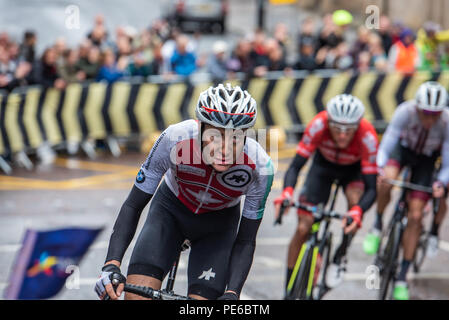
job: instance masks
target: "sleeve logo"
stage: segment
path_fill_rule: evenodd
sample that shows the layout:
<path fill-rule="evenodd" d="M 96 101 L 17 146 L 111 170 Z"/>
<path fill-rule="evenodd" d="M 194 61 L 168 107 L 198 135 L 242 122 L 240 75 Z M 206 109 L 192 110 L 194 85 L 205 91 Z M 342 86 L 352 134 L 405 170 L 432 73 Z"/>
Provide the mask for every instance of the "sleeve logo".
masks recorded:
<path fill-rule="evenodd" d="M 145 175 L 142 169 L 138 172 L 138 173 L 136 177 L 136 182 L 139 183 L 143 183 L 145 180 Z"/>

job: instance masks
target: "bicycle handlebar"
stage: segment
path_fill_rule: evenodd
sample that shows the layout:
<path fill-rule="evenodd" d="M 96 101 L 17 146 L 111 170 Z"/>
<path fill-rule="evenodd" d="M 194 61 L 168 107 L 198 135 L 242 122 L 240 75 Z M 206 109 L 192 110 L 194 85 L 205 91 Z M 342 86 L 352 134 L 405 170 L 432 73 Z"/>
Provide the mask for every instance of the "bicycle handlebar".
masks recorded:
<path fill-rule="evenodd" d="M 388 179 L 386 179 L 386 182 L 391 185 L 415 191 L 419 191 L 431 194 L 433 193 L 433 189 L 431 187 L 427 187 L 409 182 L 400 180 Z"/>
<path fill-rule="evenodd" d="M 149 287 L 130 284 L 125 284 L 124 291 L 142 296 L 143 297 L 152 299 L 157 300 L 195 300 L 195 299 L 188 297 L 175 294 L 172 292 L 165 292 L 161 290 L 155 290 Z"/>
<path fill-rule="evenodd" d="M 331 211 L 325 210 L 320 206 L 316 206 L 304 204 L 300 202 L 294 202 L 292 205 L 288 200 L 284 200 L 281 206 L 280 212 L 278 217 L 275 221 L 274 225 L 281 224 L 282 222 L 282 217 L 286 208 L 295 207 L 310 212 L 314 218 L 320 220 L 324 218 L 342 219 L 346 217 L 348 220 L 346 225 L 350 225 L 353 221 L 352 218 L 345 215 L 332 210 Z"/>

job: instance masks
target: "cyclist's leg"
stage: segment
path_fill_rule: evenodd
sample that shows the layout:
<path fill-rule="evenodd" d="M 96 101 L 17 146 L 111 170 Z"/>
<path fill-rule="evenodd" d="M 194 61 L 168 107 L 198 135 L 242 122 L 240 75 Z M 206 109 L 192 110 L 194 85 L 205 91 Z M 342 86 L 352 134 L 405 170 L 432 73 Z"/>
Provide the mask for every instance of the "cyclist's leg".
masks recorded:
<path fill-rule="evenodd" d="M 240 205 L 214 212 L 210 212 L 197 215 L 193 215 L 187 219 L 181 219 L 182 227 L 190 240 L 191 244 L 188 267 L 188 295 L 193 298 L 198 299 L 216 299 L 224 293 L 228 276 L 228 266 L 237 231 L 240 215 Z"/>
<path fill-rule="evenodd" d="M 377 212 L 380 219 L 386 207 L 389 203 L 391 199 L 391 195 L 392 185 L 385 183 L 378 183 L 377 188 Z M 385 178 L 390 179 L 396 180 L 401 170 L 401 164 L 397 161 L 392 159 L 388 163 L 384 168 Z"/>
<path fill-rule="evenodd" d="M 408 199 L 408 219 L 406 228 L 403 235 L 403 241 L 402 241 L 404 250 L 402 266 L 398 278 L 400 281 L 404 281 L 410 265 L 414 257 L 421 233 L 424 208 L 431 196 L 426 193 L 415 191 L 410 191 Z M 430 187 L 432 183 L 432 174 L 434 167 L 435 157 L 430 157 L 420 156 L 415 166 L 412 167 L 411 183 L 420 185 Z"/>
<path fill-rule="evenodd" d="M 358 204 L 359 201 L 363 194 L 364 190 L 364 186 L 363 182 L 360 178 L 360 173 L 356 173 L 353 178 L 343 182 L 342 184 L 348 205 L 348 209 Z M 354 236 L 357 231 L 352 234 L 343 236 L 342 241 L 335 252 L 333 263 L 340 264 L 342 260 L 346 255 L 347 250 Z M 357 172 L 356 170 L 360 170 L 360 168 L 357 168 L 355 166 L 353 172 Z M 347 174 L 350 175 L 350 173 Z"/>
<path fill-rule="evenodd" d="M 127 282 L 131 284 L 147 286 L 157 290 L 161 288 L 162 281 L 172 266 L 180 251 L 181 245 L 185 239 L 173 214 L 184 209 L 177 206 L 177 199 L 163 182 L 157 191 L 152 200 L 147 218 L 138 238 L 132 253 L 128 269 Z M 125 293 L 125 299 L 146 299 L 135 294 Z"/>
<path fill-rule="evenodd" d="M 364 252 L 370 255 L 373 255 L 377 253 L 380 243 L 381 235 L 383 227 L 383 213 L 391 199 L 391 195 L 392 185 L 378 181 L 377 186 L 377 199 L 376 197 L 377 208 L 374 222 L 372 227 L 366 236 L 363 243 Z M 396 180 L 404 163 L 403 148 L 398 144 L 392 153 L 387 164 L 383 169 L 385 178 Z"/>

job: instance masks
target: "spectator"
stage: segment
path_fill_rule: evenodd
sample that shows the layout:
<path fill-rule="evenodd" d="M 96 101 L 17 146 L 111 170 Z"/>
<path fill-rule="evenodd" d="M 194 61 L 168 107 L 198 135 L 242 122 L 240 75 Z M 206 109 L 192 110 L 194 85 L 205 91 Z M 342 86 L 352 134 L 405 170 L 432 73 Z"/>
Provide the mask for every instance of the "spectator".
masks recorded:
<path fill-rule="evenodd" d="M 388 66 L 386 53 L 385 52 L 383 48 L 383 44 L 382 39 L 377 33 L 371 33 L 369 40 L 369 52 L 371 56 L 371 62 L 370 64 L 372 68 L 373 66 L 376 70 L 383 71 L 387 71 Z"/>
<path fill-rule="evenodd" d="M 89 80 L 96 79 L 100 66 L 100 51 L 98 47 L 94 46 L 89 49 L 88 50 L 87 55 L 86 57 L 79 60 L 77 64 L 80 71 L 84 72 L 85 76 L 86 79 Z"/>
<path fill-rule="evenodd" d="M 357 71 L 362 73 L 370 71 L 371 67 L 371 54 L 367 51 L 362 51 L 358 54 L 357 59 Z"/>
<path fill-rule="evenodd" d="M 149 59 L 145 56 L 144 51 L 141 49 L 135 52 L 130 59 L 128 66 L 128 71 L 131 76 L 141 76 L 146 77 L 152 74 L 152 70 L 151 65 Z"/>
<path fill-rule="evenodd" d="M 226 42 L 222 41 L 216 41 L 213 46 L 213 54 L 211 54 L 207 62 L 207 70 L 211 75 L 212 80 L 214 84 L 214 86 L 217 85 L 227 78 L 227 63 L 226 58 L 227 46 Z"/>
<path fill-rule="evenodd" d="M 360 55 L 360 53 L 364 51 L 368 51 L 369 41 L 371 33 L 369 29 L 368 29 L 364 26 L 360 26 L 358 30 L 358 37 L 356 41 L 353 46 L 352 53 L 351 55 L 355 62 L 355 64 L 359 64 L 357 60 Z"/>
<path fill-rule="evenodd" d="M 54 87 L 58 89 L 63 89 L 66 84 L 62 78 L 58 71 L 56 60 L 57 58 L 55 50 L 53 47 L 48 47 L 44 52 L 40 60 L 35 65 L 33 68 L 33 82 L 39 84 L 43 85 L 45 87 Z"/>
<path fill-rule="evenodd" d="M 184 35 L 179 35 L 176 41 L 176 48 L 170 60 L 172 66 L 172 70 L 178 75 L 187 76 L 191 75 L 196 69 L 196 57 L 193 53 L 188 51 L 187 48 L 189 41 L 188 37 Z"/>
<path fill-rule="evenodd" d="M 405 73 L 410 73 L 414 72 L 416 68 L 419 64 L 419 56 L 418 51 L 414 43 L 415 37 L 414 33 L 411 29 L 405 28 L 400 35 L 400 40 L 395 43 L 391 48 L 389 54 L 388 61 L 389 59 L 389 69 Z"/>
<path fill-rule="evenodd" d="M 85 72 L 81 70 L 77 62 L 78 60 L 78 51 L 73 49 L 66 49 L 63 55 L 64 62 L 62 66 L 58 68 L 59 73 L 66 83 L 71 83 L 85 80 L 86 76 Z"/>
<path fill-rule="evenodd" d="M 340 43 L 344 41 L 342 33 L 343 28 L 338 28 L 333 21 L 332 14 L 326 14 L 323 19 L 323 26 L 319 34 L 317 51 L 318 50 L 324 47 L 327 47 L 331 49 L 337 47 Z"/>
<path fill-rule="evenodd" d="M 280 45 L 276 45 L 275 47 L 268 51 L 268 71 L 284 71 L 288 72 L 289 68 L 286 62 L 285 57 L 283 53 L 282 47 Z"/>
<path fill-rule="evenodd" d="M 288 34 L 288 30 L 286 24 L 282 23 L 278 23 L 275 27 L 274 34 L 274 39 L 276 39 L 282 51 L 282 58 L 281 60 L 285 63 L 287 60 L 287 52 Z"/>
<path fill-rule="evenodd" d="M 337 47 L 329 51 L 326 57 L 326 67 L 334 69 L 345 70 L 349 69 L 353 67 L 354 61 L 349 51 L 348 43 L 342 41 Z"/>
<path fill-rule="evenodd" d="M 157 75 L 162 73 L 164 62 L 164 58 L 162 54 L 162 49 L 163 43 L 161 42 L 157 42 L 154 44 L 153 53 L 153 59 L 151 64 L 152 66 L 152 74 Z"/>
<path fill-rule="evenodd" d="M 94 24 L 93 30 L 89 32 L 87 37 L 91 40 L 93 45 L 103 48 L 106 44 L 108 35 L 106 28 L 104 24 L 104 19 L 103 15 L 99 14 L 95 17 Z"/>
<path fill-rule="evenodd" d="M 260 66 L 264 66 L 268 65 L 268 63 L 267 48 L 265 47 L 266 43 L 266 36 L 263 30 L 257 30 L 254 35 L 252 45 L 252 50 L 250 54 L 251 59 L 255 62 L 254 63 L 255 67 Z"/>
<path fill-rule="evenodd" d="M 27 62 L 31 64 L 33 64 L 35 60 L 36 52 L 35 48 L 36 42 L 37 41 L 36 34 L 32 31 L 26 31 L 24 34 L 23 41 L 19 49 L 19 59 Z"/>
<path fill-rule="evenodd" d="M 9 57 L 9 53 L 5 46 L 1 45 L 0 46 L 0 88 L 9 90 L 13 88 L 11 88 L 11 83 L 14 79 L 14 77 L 16 69 L 16 63 L 10 60 Z"/>
<path fill-rule="evenodd" d="M 57 63 L 60 66 L 64 64 L 64 59 L 63 55 L 67 48 L 65 39 L 61 37 L 55 41 L 55 42 L 53 46 L 56 57 Z"/>
<path fill-rule="evenodd" d="M 250 40 L 246 39 L 239 40 L 235 49 L 231 56 L 232 57 L 228 60 L 227 67 L 229 71 L 236 72 L 242 72 L 248 74 L 250 73 L 254 66 L 254 62 L 250 55 L 252 50 Z"/>
<path fill-rule="evenodd" d="M 314 53 L 314 44 L 313 39 L 309 38 L 305 39 L 303 39 L 301 47 L 300 56 L 297 62 L 294 67 L 294 69 L 301 70 L 313 71 L 314 70 L 318 67 Z"/>
<path fill-rule="evenodd" d="M 441 43 L 449 41 L 449 30 L 441 31 L 441 27 L 437 24 L 433 22 L 429 21 L 424 23 L 423 27 L 418 30 L 416 43 L 415 43 L 420 55 L 420 59 L 421 63 L 419 69 L 421 70 L 436 71 L 439 67 L 439 63 L 440 59 L 439 54 L 439 46 Z"/>
<path fill-rule="evenodd" d="M 390 49 L 393 44 L 393 39 L 391 33 L 391 23 L 389 18 L 385 15 L 381 15 L 380 19 L 379 20 L 379 29 L 377 33 L 381 38 L 382 42 L 382 46 L 385 53 L 388 53 Z"/>
<path fill-rule="evenodd" d="M 173 55 L 175 51 L 176 45 L 176 41 L 178 37 L 180 34 L 179 30 L 175 28 L 173 28 L 170 32 L 170 33 L 167 39 L 162 46 L 161 51 L 161 52 L 163 59 L 162 72 L 160 72 L 164 74 L 173 72 L 172 71 L 171 58 Z"/>
<path fill-rule="evenodd" d="M 115 59 L 115 55 L 112 49 L 106 49 L 101 56 L 101 66 L 97 75 L 96 80 L 100 81 L 104 80 L 110 83 L 112 83 L 122 78 L 125 74 L 124 70 L 125 70 L 127 64 L 126 58 L 121 58 L 116 63 Z"/>
<path fill-rule="evenodd" d="M 315 24 L 314 20 L 310 17 L 308 17 L 302 22 L 300 32 L 298 36 L 298 50 L 299 54 L 301 54 L 303 45 L 310 46 L 312 46 L 313 50 L 314 54 L 315 53 L 317 44 L 317 37 L 315 33 Z"/>

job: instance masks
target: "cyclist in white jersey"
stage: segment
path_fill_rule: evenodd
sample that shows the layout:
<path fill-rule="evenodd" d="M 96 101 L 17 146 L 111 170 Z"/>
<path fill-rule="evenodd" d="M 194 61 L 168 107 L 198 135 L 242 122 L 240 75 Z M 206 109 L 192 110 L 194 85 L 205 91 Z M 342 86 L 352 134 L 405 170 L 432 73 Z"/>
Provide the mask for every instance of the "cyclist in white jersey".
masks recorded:
<path fill-rule="evenodd" d="M 115 300 L 121 295 L 124 282 L 160 289 L 163 280 L 178 255 L 184 240 L 188 239 L 191 244 L 188 269 L 188 296 L 198 299 L 218 299 L 237 300 L 250 270 L 255 249 L 257 232 L 261 222 L 267 197 L 271 189 L 274 174 L 271 159 L 257 142 L 246 135 L 248 129 L 254 125 L 257 114 L 256 101 L 239 87 L 224 86 L 220 84 L 201 93 L 196 109 L 198 121 L 188 120 L 169 126 L 159 137 L 137 175 L 135 183 L 116 220 L 102 274 L 96 285 L 95 291 L 103 299 L 106 295 Z M 152 197 L 148 216 L 134 248 L 128 268 L 127 280 L 122 274 L 122 282 L 115 292 L 110 280 L 114 273 L 121 275 L 120 267 L 124 254 L 134 235 L 141 212 Z M 124 299 L 139 299 L 135 294 L 126 294 Z M 240 203 L 243 195 L 245 196 L 241 215 Z"/>
<path fill-rule="evenodd" d="M 411 169 L 411 183 L 432 187 L 434 198 L 446 197 L 449 180 L 449 111 L 447 107 L 447 90 L 437 82 L 430 81 L 422 84 L 417 91 L 415 99 L 404 102 L 398 106 L 380 144 L 377 159 L 377 165 L 379 169 L 377 200 L 377 213 L 374 225 L 364 242 L 364 249 L 367 254 L 374 254 L 378 251 L 382 226 L 382 214 L 389 202 L 392 186 L 386 183 L 386 179 L 397 179 L 402 168 L 408 165 Z M 400 270 L 396 280 L 393 295 L 395 299 L 409 299 L 409 294 L 406 276 L 417 246 L 422 227 L 423 210 L 431 195 L 422 192 L 412 191 L 409 198 L 408 222 L 403 237 L 404 252 Z M 439 211 L 435 218 L 429 242 L 429 251 L 434 252 L 438 247 L 438 228 L 442 221 L 446 210 L 446 202 L 442 200 L 440 206 Z M 432 180 L 436 161 L 441 154 L 441 167 L 434 182 Z"/>

